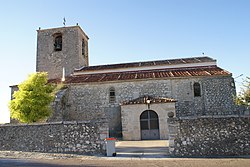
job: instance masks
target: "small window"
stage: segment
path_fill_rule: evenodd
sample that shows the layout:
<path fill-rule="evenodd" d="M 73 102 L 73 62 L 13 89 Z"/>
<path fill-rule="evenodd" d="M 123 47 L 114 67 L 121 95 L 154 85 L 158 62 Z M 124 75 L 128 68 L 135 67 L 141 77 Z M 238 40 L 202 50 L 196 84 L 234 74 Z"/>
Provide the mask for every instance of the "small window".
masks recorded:
<path fill-rule="evenodd" d="M 194 92 L 194 96 L 197 97 L 201 96 L 201 88 L 200 84 L 196 82 L 196 84 L 195 82 L 193 86 Z"/>
<path fill-rule="evenodd" d="M 82 41 L 82 54 L 84 57 L 85 53 L 85 43 L 83 39 Z"/>
<path fill-rule="evenodd" d="M 115 89 L 113 87 L 109 89 L 109 101 L 110 103 L 114 103 L 115 101 Z"/>
<path fill-rule="evenodd" d="M 54 46 L 54 50 L 57 51 L 61 51 L 62 49 L 62 35 L 60 34 L 55 37 Z"/>

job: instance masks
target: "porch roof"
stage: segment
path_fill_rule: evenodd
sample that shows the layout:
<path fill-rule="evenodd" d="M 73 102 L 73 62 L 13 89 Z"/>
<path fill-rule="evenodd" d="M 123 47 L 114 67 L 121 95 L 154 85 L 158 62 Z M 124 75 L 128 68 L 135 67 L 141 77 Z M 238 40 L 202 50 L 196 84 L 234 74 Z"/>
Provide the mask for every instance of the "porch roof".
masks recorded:
<path fill-rule="evenodd" d="M 140 96 L 142 97 L 138 97 L 138 98 L 127 101 L 122 102 L 121 106 L 122 105 L 138 104 L 145 104 L 160 103 L 169 103 L 176 102 L 177 100 L 170 98 L 165 97 L 161 97 L 145 96 Z"/>

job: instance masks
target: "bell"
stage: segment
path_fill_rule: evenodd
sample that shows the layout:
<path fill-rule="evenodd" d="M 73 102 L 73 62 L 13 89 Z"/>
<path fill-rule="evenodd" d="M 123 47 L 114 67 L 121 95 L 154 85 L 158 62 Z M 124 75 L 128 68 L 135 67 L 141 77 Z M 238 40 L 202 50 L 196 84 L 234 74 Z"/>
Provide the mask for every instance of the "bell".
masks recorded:
<path fill-rule="evenodd" d="M 58 45 L 56 45 L 56 49 L 60 49 L 60 46 Z"/>
<path fill-rule="evenodd" d="M 55 48 L 56 49 L 61 49 L 61 45 L 57 44 Z"/>

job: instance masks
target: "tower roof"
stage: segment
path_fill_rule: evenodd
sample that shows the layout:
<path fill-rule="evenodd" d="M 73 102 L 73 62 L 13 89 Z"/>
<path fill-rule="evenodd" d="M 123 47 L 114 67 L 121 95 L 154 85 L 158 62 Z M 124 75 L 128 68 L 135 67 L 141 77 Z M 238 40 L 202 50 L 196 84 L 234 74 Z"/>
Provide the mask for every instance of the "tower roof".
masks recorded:
<path fill-rule="evenodd" d="M 63 29 L 69 29 L 76 28 L 80 30 L 88 40 L 89 38 L 87 35 L 79 25 L 75 25 L 77 26 L 72 26 L 58 27 L 54 28 L 40 29 L 40 27 L 37 31 L 37 32 L 50 31 L 57 31 L 58 30 L 59 31 Z"/>

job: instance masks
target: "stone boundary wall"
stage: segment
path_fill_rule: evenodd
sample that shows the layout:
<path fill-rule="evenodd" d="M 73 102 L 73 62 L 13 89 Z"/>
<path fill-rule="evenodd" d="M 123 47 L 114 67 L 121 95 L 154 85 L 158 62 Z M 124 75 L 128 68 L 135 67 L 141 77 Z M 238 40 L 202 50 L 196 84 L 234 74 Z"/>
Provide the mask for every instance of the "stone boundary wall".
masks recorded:
<path fill-rule="evenodd" d="M 105 121 L 88 122 L 62 122 L 48 123 L 23 125 L 0 125 L 0 150 L 24 151 L 31 152 L 29 151 L 40 152 L 66 153 L 91 154 L 101 154 L 105 153 L 105 146 L 104 139 L 108 137 L 108 125 Z"/>
<path fill-rule="evenodd" d="M 217 117 L 197 118 L 168 118 L 169 130 L 169 147 L 170 155 L 175 156 L 186 157 L 193 156 L 202 157 L 225 156 L 231 156 L 250 155 L 250 117 L 245 116 L 239 117 L 221 117 Z"/>

